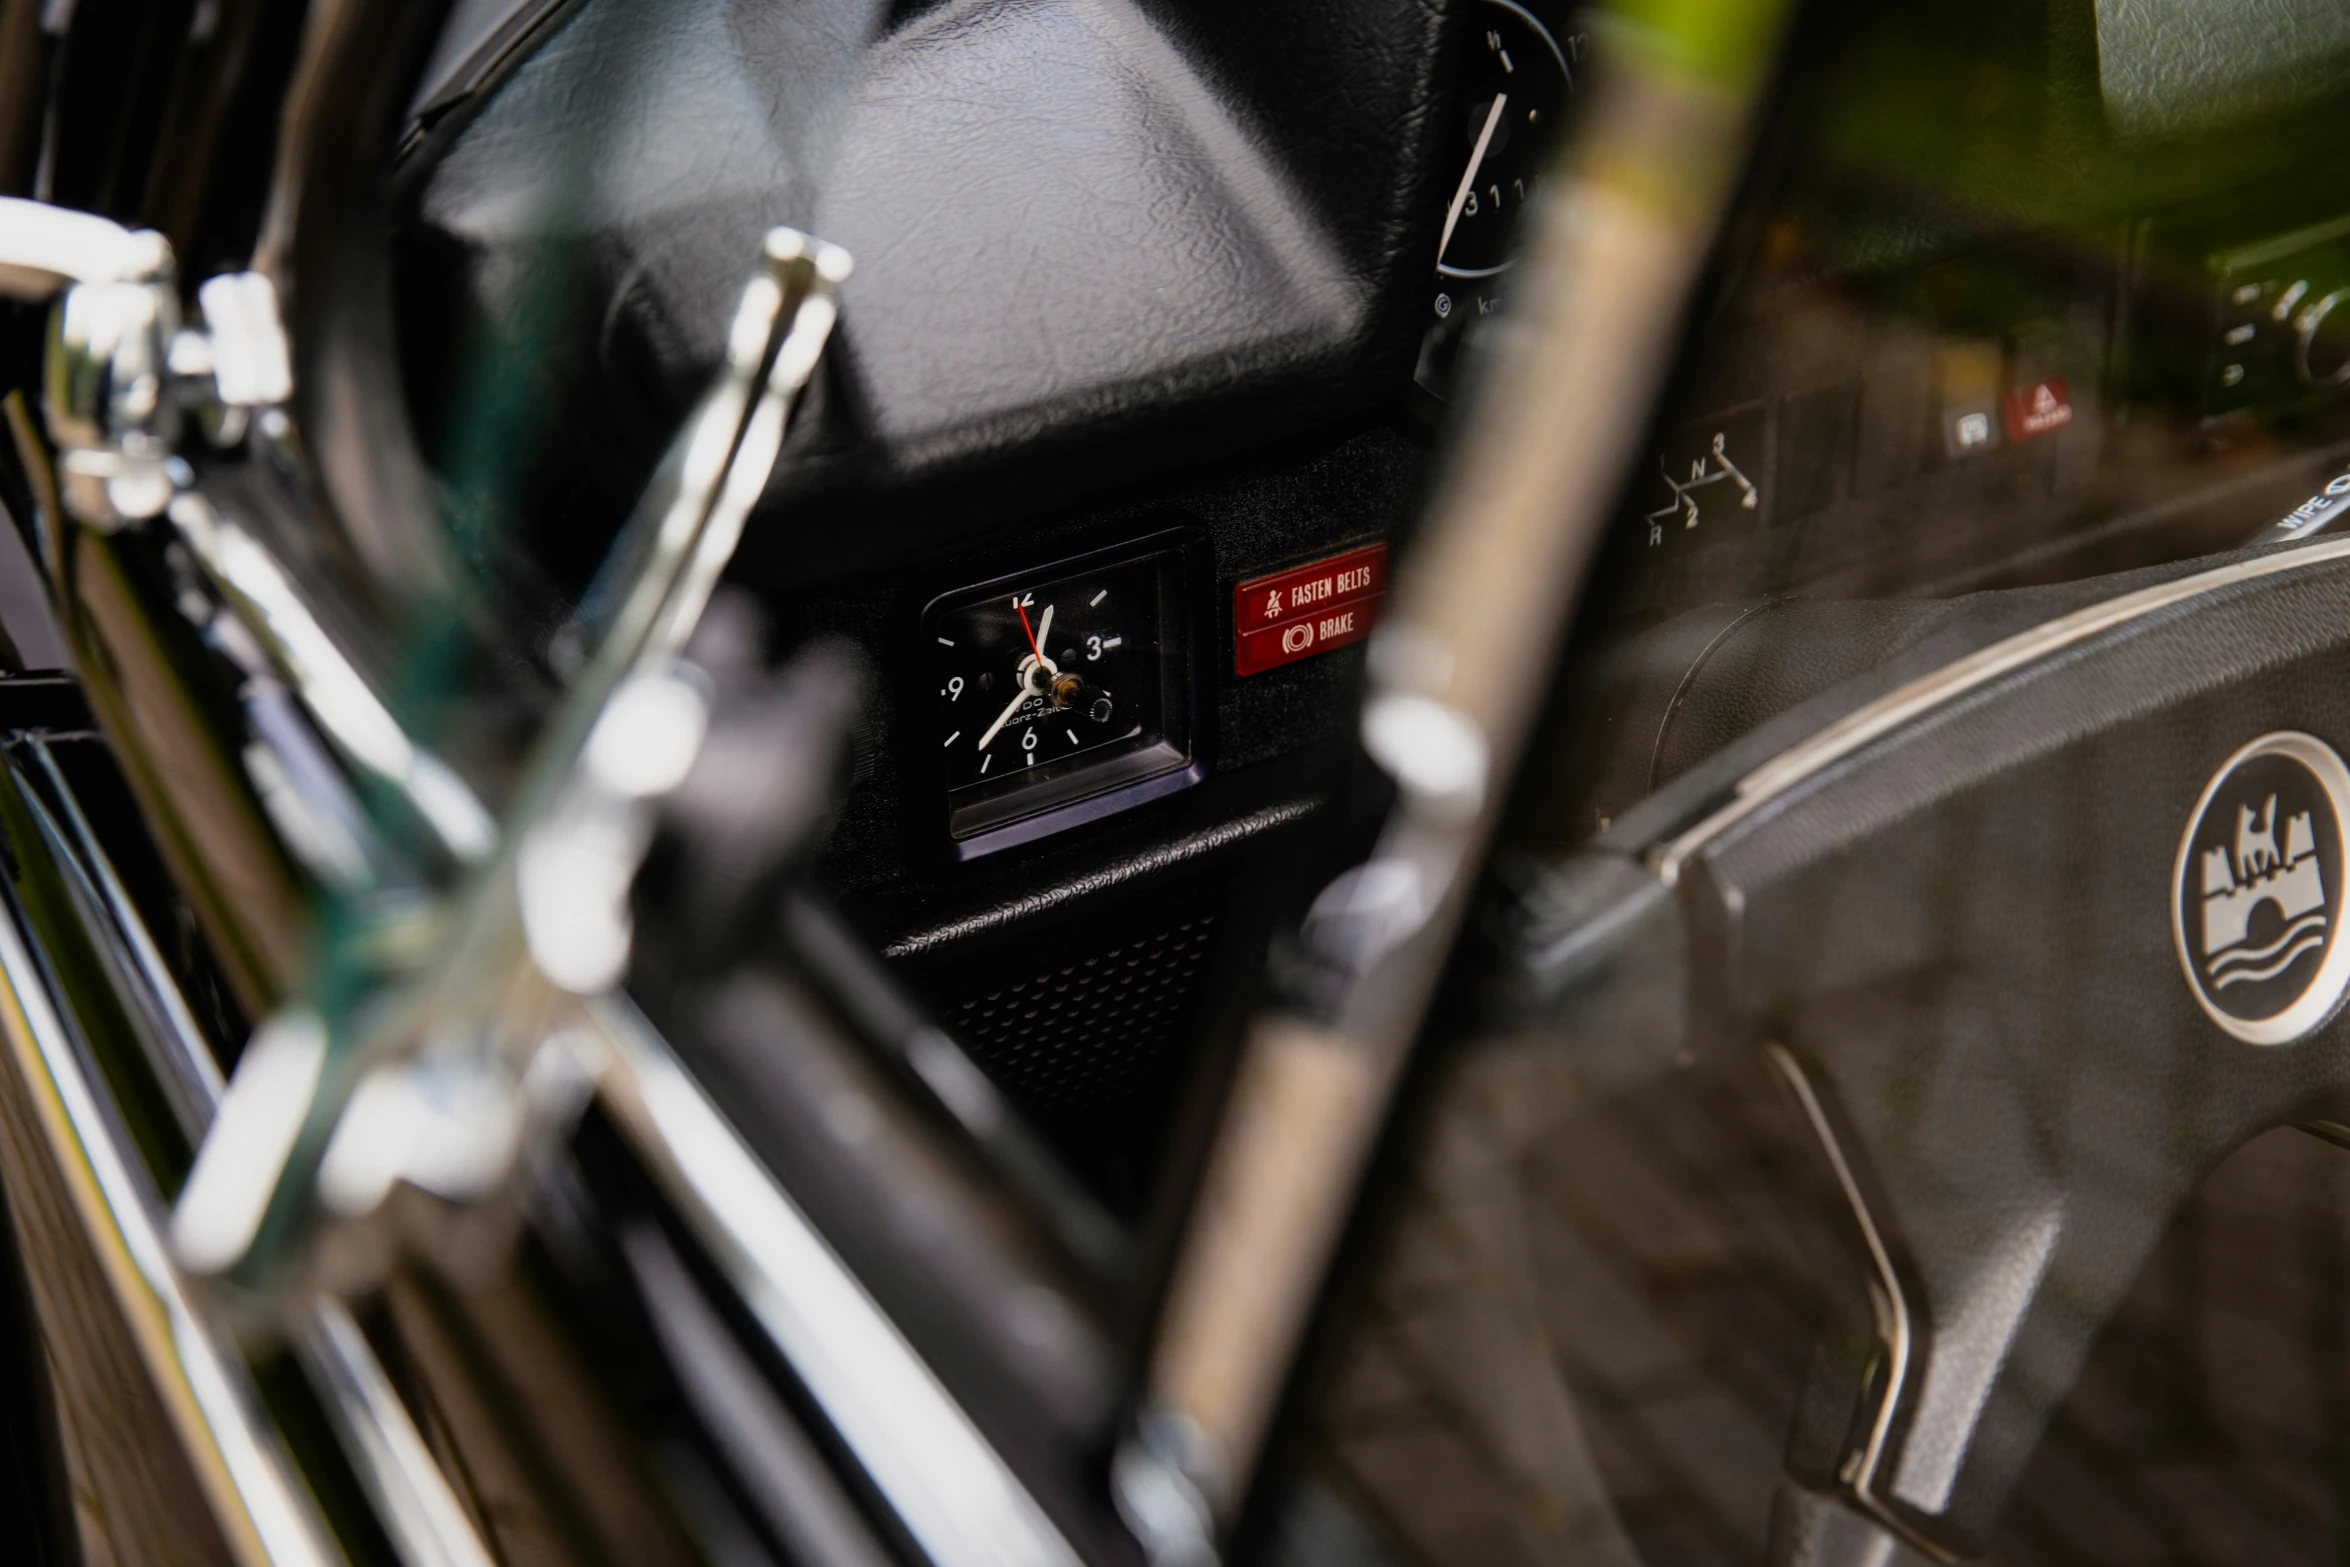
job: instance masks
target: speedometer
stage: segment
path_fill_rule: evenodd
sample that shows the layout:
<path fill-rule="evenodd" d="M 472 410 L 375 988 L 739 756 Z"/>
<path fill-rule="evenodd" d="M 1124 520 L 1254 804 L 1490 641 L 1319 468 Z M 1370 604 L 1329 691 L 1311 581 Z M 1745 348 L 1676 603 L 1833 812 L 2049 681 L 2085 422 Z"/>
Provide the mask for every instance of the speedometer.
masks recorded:
<path fill-rule="evenodd" d="M 1453 142 L 1460 158 L 1439 240 L 1433 310 L 1416 378 L 1421 386 L 1440 398 L 1449 396 L 1459 345 L 1476 320 L 1501 308 L 1504 276 L 1513 262 L 1519 216 L 1535 195 L 1546 150 L 1571 98 L 1574 63 L 1585 43 L 1578 34 L 1563 37 L 1529 7 L 1514 0 L 1481 0 L 1468 17 L 1472 31 L 1464 50 L 1455 98 Z"/>

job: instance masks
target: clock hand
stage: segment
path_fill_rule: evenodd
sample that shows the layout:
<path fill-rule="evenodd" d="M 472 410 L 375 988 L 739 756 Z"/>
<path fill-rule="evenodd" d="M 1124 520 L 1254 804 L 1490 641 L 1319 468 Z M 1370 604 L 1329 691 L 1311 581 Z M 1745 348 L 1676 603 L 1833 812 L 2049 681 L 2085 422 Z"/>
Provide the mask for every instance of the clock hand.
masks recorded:
<path fill-rule="evenodd" d="M 1008 704 L 978 740 L 977 748 L 984 750 L 989 743 L 1002 729 L 1031 695 L 1027 671 L 1023 669 L 1019 674 L 1018 687 Z"/>
<path fill-rule="evenodd" d="M 1497 94 L 1492 104 L 1475 145 L 1472 158 L 1450 205 L 1440 241 L 1438 258 L 1440 263 L 1474 183 L 1507 101 L 1507 94 Z"/>
<path fill-rule="evenodd" d="M 1030 696 L 1038 693 L 1030 688 L 1035 670 L 1057 673 L 1057 667 L 1041 651 L 1041 640 L 1048 638 L 1056 606 L 1048 604 L 1037 627 L 1030 629 L 1024 606 L 1015 598 L 1015 609 L 1032 648 L 1033 662 L 1023 661 L 1023 667 L 1017 671 L 1018 688 L 1007 706 L 979 739 L 976 747 L 983 750 Z"/>

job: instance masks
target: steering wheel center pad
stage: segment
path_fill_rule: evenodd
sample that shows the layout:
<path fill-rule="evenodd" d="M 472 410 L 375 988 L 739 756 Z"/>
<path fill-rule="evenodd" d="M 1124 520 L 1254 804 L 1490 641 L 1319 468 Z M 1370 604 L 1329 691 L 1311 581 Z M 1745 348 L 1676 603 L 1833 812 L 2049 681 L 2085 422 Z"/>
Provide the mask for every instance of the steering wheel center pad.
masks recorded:
<path fill-rule="evenodd" d="M 1868 623 L 1903 652 L 1774 718 L 1658 791 L 1579 853 L 1531 878 L 1512 947 L 1500 1031 L 1548 1031 L 1598 1082 L 1620 1087 L 1663 1074 L 1679 1057 L 1772 1050 L 1844 1178 L 1856 1252 L 1881 1245 L 1885 1353 L 1830 1418 L 1810 1396 L 1792 1447 L 1843 1458 L 1799 1480 L 1844 1494 L 1940 1553 L 1981 1551 L 2042 1429 L 2178 1206 L 2228 1152 L 2265 1129 L 2332 1114 L 2350 1097 L 2350 1026 L 2337 1015 L 2289 1045 L 2251 1046 L 2216 1027 L 2183 980 L 2170 925 L 2178 844 L 2208 782 L 2247 740 L 2285 730 L 2350 744 L 2350 541 L 2329 541 L 1869 616 L 1852 607 L 1784 607 L 1740 668 L 1821 671 L 1838 661 L 1806 643 Z"/>

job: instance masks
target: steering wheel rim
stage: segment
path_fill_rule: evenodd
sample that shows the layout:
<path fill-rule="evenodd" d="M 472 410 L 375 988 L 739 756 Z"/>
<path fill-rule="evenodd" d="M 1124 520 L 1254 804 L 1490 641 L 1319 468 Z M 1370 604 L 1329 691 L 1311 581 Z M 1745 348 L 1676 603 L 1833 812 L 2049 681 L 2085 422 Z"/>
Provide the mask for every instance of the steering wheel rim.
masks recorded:
<path fill-rule="evenodd" d="M 1703 1059 L 1767 1059 L 1843 1208 L 1850 1257 L 1876 1298 L 1863 1325 L 1877 1353 L 1834 1401 L 1805 1396 L 1774 1528 L 1773 1563 L 1854 1561 L 1897 1544 L 1948 1560 L 1985 1550 L 2038 1439 L 2173 1216 L 2220 1160 L 2262 1131 L 2308 1119 L 2350 1093 L 2350 941 L 2341 937 L 2340 837 L 2350 792 L 2320 787 L 2310 807 L 2237 803 L 2227 791 L 2259 757 L 2300 750 L 2318 775 L 2350 735 L 2350 709 L 2327 688 L 2350 641 L 2350 542 L 2326 541 L 2199 562 L 2078 589 L 2067 612 L 1854 682 L 1782 716 L 1654 795 L 1572 859 L 1535 877 L 1514 953 L 1517 996 L 1497 1027 L 1514 1038 L 1539 1028 L 1620 1085 Z M 2265 1035 L 2214 1010 L 2190 918 L 2204 858 L 2233 831 L 2300 845 L 2296 810 L 2311 816 L 2306 873 L 2324 883 L 2323 938 L 2273 977 L 2293 993 Z M 1981 624 L 2002 625 L 2001 595 L 1985 595 Z"/>

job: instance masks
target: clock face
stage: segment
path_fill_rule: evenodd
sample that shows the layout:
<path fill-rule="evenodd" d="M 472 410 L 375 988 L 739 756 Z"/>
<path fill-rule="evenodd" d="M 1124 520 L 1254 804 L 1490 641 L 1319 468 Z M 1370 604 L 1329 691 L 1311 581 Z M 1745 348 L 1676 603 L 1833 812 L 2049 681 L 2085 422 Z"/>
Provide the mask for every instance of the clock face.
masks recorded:
<path fill-rule="evenodd" d="M 1159 552 L 1042 572 L 946 597 L 934 604 L 922 619 L 926 661 L 934 673 L 927 699 L 953 836 L 963 838 L 1188 764 L 1189 661 L 1179 552 Z"/>

